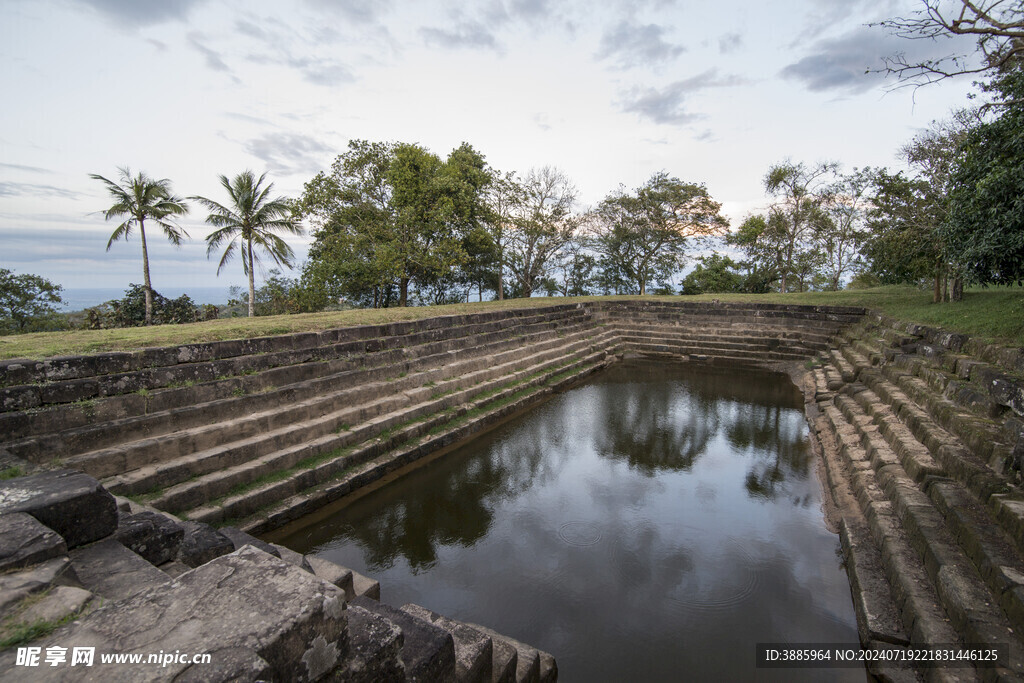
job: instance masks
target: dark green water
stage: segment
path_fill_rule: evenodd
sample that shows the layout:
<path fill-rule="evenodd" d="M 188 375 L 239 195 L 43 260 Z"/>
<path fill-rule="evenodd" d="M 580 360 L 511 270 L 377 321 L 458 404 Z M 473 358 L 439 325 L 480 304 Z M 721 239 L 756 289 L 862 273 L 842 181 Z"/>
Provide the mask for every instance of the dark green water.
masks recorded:
<path fill-rule="evenodd" d="M 380 579 L 383 600 L 397 606 L 411 601 L 457 619 L 484 624 L 556 655 L 562 681 L 802 680 L 864 680 L 863 670 L 759 670 L 754 667 L 755 642 L 856 642 L 857 635 L 848 582 L 840 564 L 838 537 L 825 529 L 819 483 L 808 441 L 800 394 L 786 376 L 753 370 L 719 369 L 636 361 L 619 365 L 418 470 L 313 523 L 291 528 L 276 539 L 297 551 L 319 555 Z"/>

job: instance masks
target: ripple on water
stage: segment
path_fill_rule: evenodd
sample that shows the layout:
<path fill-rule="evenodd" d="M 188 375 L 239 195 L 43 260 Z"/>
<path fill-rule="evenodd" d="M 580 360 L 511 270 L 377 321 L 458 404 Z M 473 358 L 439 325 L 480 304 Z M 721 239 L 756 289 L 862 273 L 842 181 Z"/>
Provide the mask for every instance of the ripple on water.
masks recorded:
<path fill-rule="evenodd" d="M 563 524 L 559 527 L 558 534 L 559 538 L 567 544 L 578 547 L 586 547 L 596 545 L 601 539 L 603 534 L 601 528 L 597 523 L 586 521 L 570 521 Z"/>

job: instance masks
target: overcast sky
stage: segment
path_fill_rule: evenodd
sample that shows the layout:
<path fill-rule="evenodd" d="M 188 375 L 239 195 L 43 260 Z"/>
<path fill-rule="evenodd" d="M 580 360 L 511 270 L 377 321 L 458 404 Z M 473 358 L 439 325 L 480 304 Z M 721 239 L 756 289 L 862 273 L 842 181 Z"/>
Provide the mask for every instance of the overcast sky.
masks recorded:
<path fill-rule="evenodd" d="M 227 2 L 223 0 L 0 0 L 0 214 L 0 267 L 42 275 L 68 287 L 123 287 L 142 280 L 138 237 L 103 250 L 114 226 L 97 213 L 111 203 L 91 172 L 115 179 L 119 165 L 172 181 L 175 193 L 222 199 L 217 175 L 267 171 L 278 194 L 294 196 L 354 138 L 416 142 L 443 156 L 466 140 L 499 169 L 524 173 L 534 166 L 557 165 L 575 181 L 583 209 L 620 184 L 635 188 L 659 170 L 706 186 L 735 226 L 765 204 L 761 180 L 770 163 L 837 160 L 846 168 L 898 164 L 894 151 L 920 128 L 966 103 L 969 80 L 895 91 L 880 75 L 864 74 L 894 52 L 945 54 L 952 43 L 908 43 L 866 23 L 914 11 L 917 1 L 789 0 L 732 2 L 495 0 L 473 2 L 309 0 Z M 154 287 L 226 286 L 244 282 L 239 262 L 216 278 L 216 259 L 206 260 L 204 213 L 197 206 L 182 223 L 193 239 L 178 250 L 152 231 L 148 232 Z M 292 243 L 304 257 L 308 240 Z"/>

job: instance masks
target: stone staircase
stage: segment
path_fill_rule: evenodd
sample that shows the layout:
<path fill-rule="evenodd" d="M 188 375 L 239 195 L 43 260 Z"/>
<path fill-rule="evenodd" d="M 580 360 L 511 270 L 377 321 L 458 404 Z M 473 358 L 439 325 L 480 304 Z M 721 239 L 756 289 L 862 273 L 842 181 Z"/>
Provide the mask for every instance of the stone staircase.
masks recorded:
<path fill-rule="evenodd" d="M 494 422 L 607 365 L 625 351 L 695 362 L 759 364 L 803 360 L 826 348 L 830 336 L 863 314 L 858 310 L 772 305 L 642 301 L 616 301 L 529 308 L 273 337 L 39 361 L 0 362 L 0 460 L 79 469 L 101 479 L 112 492 L 190 520 L 217 525 L 236 525 L 256 534 L 278 527 L 451 443 L 467 438 Z"/>
<path fill-rule="evenodd" d="M 0 482 L 0 530 L 5 542 L 0 550 L 0 665 L 0 680 L 96 680 L 255 681 L 259 680 L 428 681 L 459 683 L 554 683 L 558 666 L 551 655 L 480 626 L 462 623 L 410 603 L 398 609 L 381 602 L 379 583 L 316 556 L 307 557 L 226 526 L 219 531 L 200 523 L 182 522 L 122 499 L 120 503 L 91 476 L 60 469 Z M 186 652 L 186 658 L 104 664 L 103 655 L 161 655 Z M 74 666 L 68 653 L 77 647 L 96 648 L 90 666 Z M 38 656 L 34 664 L 18 654 L 18 648 L 34 648 Z M 64 655 L 63 661 L 43 662 L 54 650 Z M 209 661 L 193 662 L 190 655 L 209 652 Z"/>
<path fill-rule="evenodd" d="M 863 642 L 901 646 L 946 643 L 1003 644 L 1010 646 L 1005 668 L 940 668 L 923 670 L 939 680 L 1024 680 L 1024 493 L 1021 489 L 1021 454 L 1024 449 L 1023 423 L 1018 360 L 1001 350 L 955 335 L 874 315 L 840 333 L 833 349 L 818 356 L 822 366 L 814 371 L 814 403 L 808 410 L 825 451 L 826 473 L 842 516 L 840 532 Z M 884 670 L 882 677 L 910 676 L 910 671 Z"/>

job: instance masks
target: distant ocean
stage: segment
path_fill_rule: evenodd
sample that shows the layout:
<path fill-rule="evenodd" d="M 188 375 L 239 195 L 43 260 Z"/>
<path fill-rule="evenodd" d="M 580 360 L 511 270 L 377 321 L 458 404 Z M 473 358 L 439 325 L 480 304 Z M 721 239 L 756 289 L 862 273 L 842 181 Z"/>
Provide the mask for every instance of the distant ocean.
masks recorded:
<path fill-rule="evenodd" d="M 126 288 L 67 288 L 61 293 L 65 303 L 61 310 L 66 311 L 78 311 L 107 302 L 111 300 L 123 298 Z M 162 287 L 157 290 L 164 297 L 174 299 L 186 293 L 197 305 L 206 304 L 223 305 L 229 300 L 229 286 L 221 287 L 190 287 L 184 288 Z"/>

